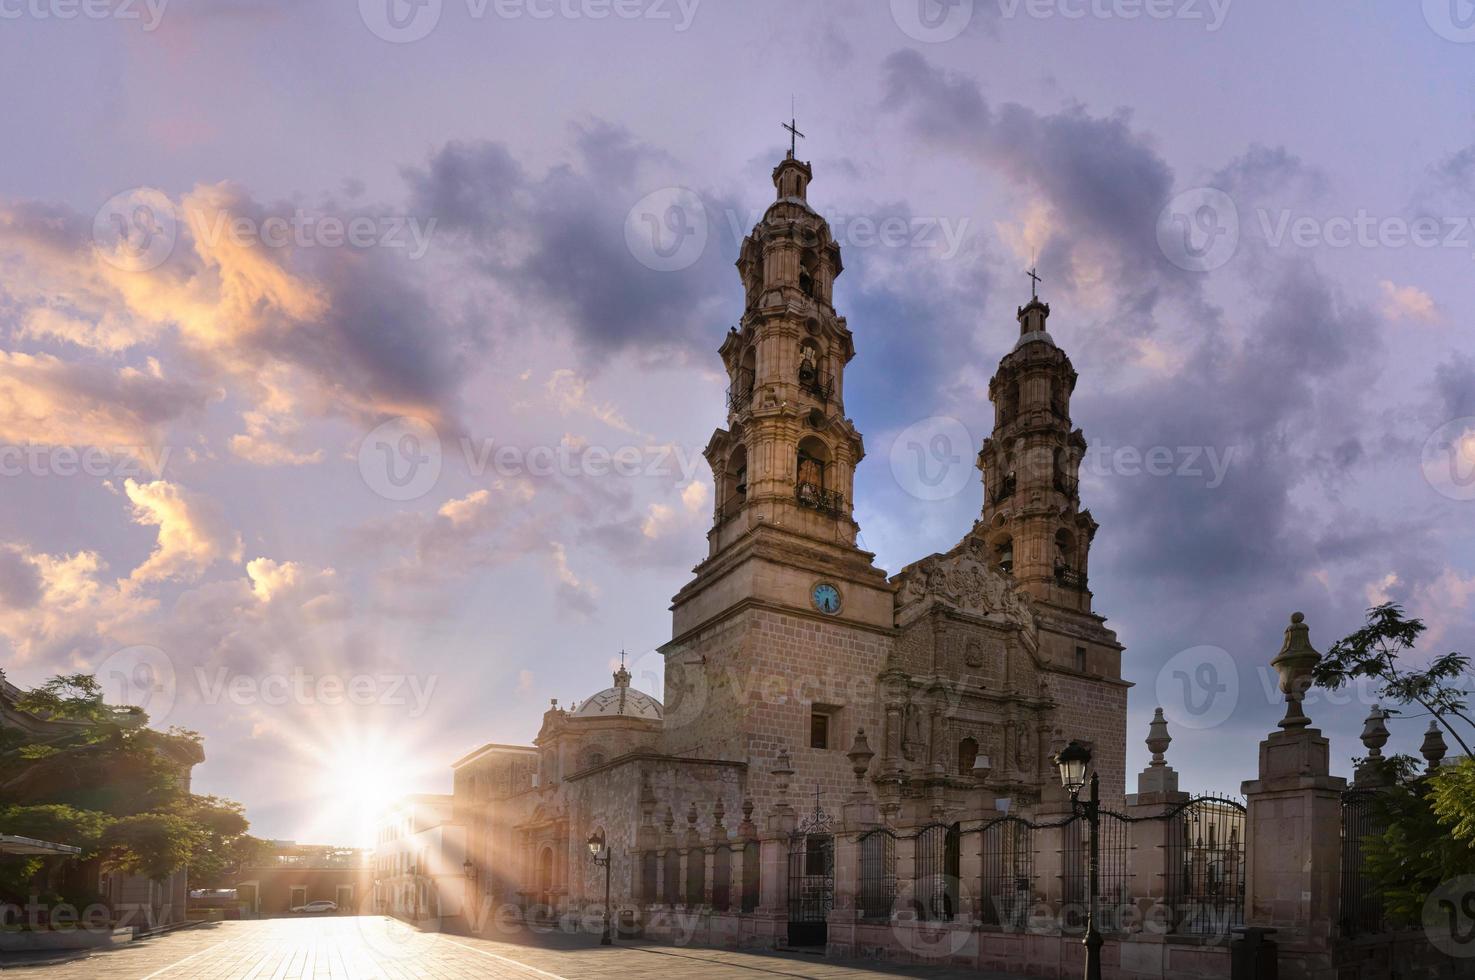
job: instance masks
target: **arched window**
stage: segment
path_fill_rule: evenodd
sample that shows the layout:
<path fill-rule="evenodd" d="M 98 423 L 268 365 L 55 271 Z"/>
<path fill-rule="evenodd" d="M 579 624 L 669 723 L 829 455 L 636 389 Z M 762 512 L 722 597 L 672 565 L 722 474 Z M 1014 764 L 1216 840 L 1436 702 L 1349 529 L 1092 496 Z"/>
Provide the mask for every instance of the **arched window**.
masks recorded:
<path fill-rule="evenodd" d="M 816 286 L 819 270 L 818 256 L 812 251 L 806 251 L 801 258 L 801 266 L 799 278 L 799 287 L 804 294 L 812 298 L 819 298 Z"/>
<path fill-rule="evenodd" d="M 1007 575 L 1012 575 L 1014 558 L 1012 542 L 1012 537 L 1006 534 L 996 539 L 994 546 L 995 562 L 999 570 Z"/>
<path fill-rule="evenodd" d="M 797 483 L 801 485 L 809 485 L 818 490 L 827 489 L 826 477 L 830 459 L 830 453 L 828 448 L 820 439 L 810 436 L 800 442 L 797 453 Z"/>
<path fill-rule="evenodd" d="M 968 737 L 960 741 L 958 748 L 958 774 L 966 776 L 971 774 L 978 756 L 979 746 L 975 739 Z"/>
<path fill-rule="evenodd" d="M 747 464 L 747 455 L 745 446 L 739 445 L 732 452 L 728 459 L 722 492 L 722 505 L 726 508 L 734 508 L 741 505 L 746 497 L 748 487 Z"/>

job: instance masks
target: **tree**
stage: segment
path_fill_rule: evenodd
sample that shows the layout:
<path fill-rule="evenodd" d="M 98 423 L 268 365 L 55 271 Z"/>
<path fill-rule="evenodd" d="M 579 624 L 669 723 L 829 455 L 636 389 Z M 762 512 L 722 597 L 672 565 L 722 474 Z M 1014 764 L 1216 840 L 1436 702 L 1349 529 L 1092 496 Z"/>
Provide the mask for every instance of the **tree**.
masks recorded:
<path fill-rule="evenodd" d="M 1313 671 L 1316 684 L 1334 690 L 1363 677 L 1378 682 L 1377 697 L 1405 708 L 1415 704 L 1423 708 L 1467 754 L 1456 763 L 1424 774 L 1413 758 L 1399 755 L 1383 761 L 1382 769 L 1393 785 L 1372 797 L 1378 821 L 1386 830 L 1362 839 L 1365 869 L 1382 897 L 1384 914 L 1393 924 L 1416 925 L 1429 894 L 1451 878 L 1475 872 L 1475 761 L 1468 757 L 1475 730 L 1466 706 L 1467 691 L 1458 684 L 1468 673 L 1471 659 L 1457 652 L 1444 653 L 1422 667 L 1409 666 L 1407 657 L 1426 628 L 1422 620 L 1406 618 L 1400 605 L 1389 602 L 1369 609 L 1363 627 L 1334 644 Z"/>
<path fill-rule="evenodd" d="M 204 757 L 198 733 L 173 728 L 164 733 L 147 727 L 148 717 L 140 709 L 106 705 L 101 688 L 90 674 L 60 675 L 16 699 L 16 707 L 48 722 L 42 734 L 7 728 L 0 742 L 0 832 L 20 834 L 80 847 L 83 860 L 98 859 L 109 869 L 161 879 L 188 865 L 193 879 L 217 881 L 260 843 L 247 834 L 248 823 L 239 804 L 216 797 L 194 795 L 186 791 L 181 774 Z M 0 900 L 24 900 L 42 863 L 38 859 L 0 861 Z"/>
<path fill-rule="evenodd" d="M 187 818 L 174 813 L 150 812 L 119 818 L 109 825 L 103 836 L 101 847 L 104 866 L 110 869 L 161 880 L 187 865 L 191 855 L 206 844 L 206 830 Z"/>
<path fill-rule="evenodd" d="M 1372 798 L 1385 832 L 1362 839 L 1365 868 L 1383 898 L 1383 911 L 1390 921 L 1403 925 L 1417 925 L 1429 894 L 1443 883 L 1458 876 L 1475 873 L 1475 814 L 1470 793 L 1475 777 L 1475 760 L 1465 758 L 1432 774 L 1412 776 Z"/>
<path fill-rule="evenodd" d="M 1425 709 L 1469 755 L 1471 751 L 1467 736 L 1475 733 L 1475 724 L 1467 712 L 1465 689 L 1454 682 L 1467 676 L 1471 658 L 1457 652 L 1443 654 L 1421 669 L 1404 664 L 1402 655 L 1411 650 L 1426 627 L 1420 619 L 1406 619 L 1401 606 L 1390 601 L 1367 610 L 1365 626 L 1335 643 L 1312 672 L 1316 684 L 1334 691 L 1359 678 L 1371 678 L 1379 683 L 1378 697 L 1406 707 L 1416 703 Z"/>

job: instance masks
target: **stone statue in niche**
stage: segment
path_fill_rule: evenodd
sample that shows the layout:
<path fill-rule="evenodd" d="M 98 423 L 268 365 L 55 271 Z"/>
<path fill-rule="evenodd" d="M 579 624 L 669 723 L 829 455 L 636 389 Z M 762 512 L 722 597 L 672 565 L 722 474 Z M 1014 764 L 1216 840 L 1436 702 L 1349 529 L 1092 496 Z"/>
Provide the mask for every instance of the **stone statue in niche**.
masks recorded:
<path fill-rule="evenodd" d="M 1018 768 L 1021 773 L 1034 773 L 1034 755 L 1030 729 L 1027 724 L 1021 724 L 1018 733 L 1017 756 Z"/>
<path fill-rule="evenodd" d="M 905 711 L 902 742 L 902 754 L 905 759 L 913 762 L 926 759 L 927 755 L 928 741 L 926 733 L 927 725 L 923 710 L 915 703 L 909 703 Z"/>

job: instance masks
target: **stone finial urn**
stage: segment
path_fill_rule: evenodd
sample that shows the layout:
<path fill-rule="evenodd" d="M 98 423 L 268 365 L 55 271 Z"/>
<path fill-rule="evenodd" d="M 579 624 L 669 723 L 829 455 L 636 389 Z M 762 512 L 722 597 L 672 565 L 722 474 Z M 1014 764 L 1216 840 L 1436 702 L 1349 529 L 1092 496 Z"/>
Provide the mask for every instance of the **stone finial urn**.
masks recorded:
<path fill-rule="evenodd" d="M 859 728 L 851 748 L 847 754 L 858 784 L 862 784 L 867 773 L 871 762 L 875 755 L 874 751 L 870 748 L 863 728 Z"/>
<path fill-rule="evenodd" d="M 1157 707 L 1153 718 L 1150 723 L 1148 736 L 1145 741 L 1147 746 L 1152 754 L 1150 765 L 1156 767 L 1166 766 L 1165 755 L 1172 741 L 1162 707 Z"/>
<path fill-rule="evenodd" d="M 1382 759 L 1382 749 L 1389 739 L 1390 733 L 1385 722 L 1387 715 L 1379 705 L 1375 705 L 1366 720 L 1361 737 L 1362 744 L 1369 750 L 1369 759 Z"/>
<path fill-rule="evenodd" d="M 786 803 L 791 778 L 794 773 L 789 753 L 786 747 L 779 752 L 770 774 L 775 777 L 778 796 L 782 803 Z"/>
<path fill-rule="evenodd" d="M 1322 656 L 1310 645 L 1309 627 L 1304 623 L 1304 613 L 1294 612 L 1286 631 L 1282 647 L 1271 663 L 1279 675 L 1279 688 L 1287 702 L 1287 712 L 1278 727 L 1289 730 L 1306 728 L 1311 723 L 1301 706 L 1305 693 L 1312 684 L 1312 671 Z"/>
<path fill-rule="evenodd" d="M 1431 721 L 1421 745 L 1421 754 L 1428 764 L 1428 771 L 1433 772 L 1438 769 L 1448 750 L 1444 737 L 1436 721 Z"/>

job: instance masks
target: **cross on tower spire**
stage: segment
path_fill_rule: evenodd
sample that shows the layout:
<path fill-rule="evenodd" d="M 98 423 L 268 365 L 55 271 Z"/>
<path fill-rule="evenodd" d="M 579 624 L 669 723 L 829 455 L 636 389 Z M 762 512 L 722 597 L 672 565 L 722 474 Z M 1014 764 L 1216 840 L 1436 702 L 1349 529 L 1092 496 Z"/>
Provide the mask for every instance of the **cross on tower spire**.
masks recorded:
<path fill-rule="evenodd" d="M 1038 275 L 1036 267 L 1032 266 L 1027 272 L 1027 276 L 1032 280 L 1032 300 L 1038 299 L 1037 290 L 1038 284 L 1042 281 L 1042 277 Z"/>
<path fill-rule="evenodd" d="M 783 124 L 783 128 L 790 132 L 791 136 L 791 148 L 788 155 L 792 158 L 796 155 L 797 145 L 797 138 L 805 138 L 805 134 L 798 130 L 796 120 L 794 113 L 793 101 L 791 98 L 791 119 L 789 123 Z"/>

